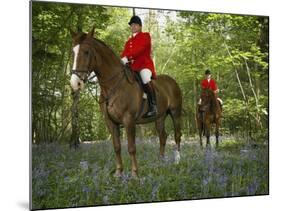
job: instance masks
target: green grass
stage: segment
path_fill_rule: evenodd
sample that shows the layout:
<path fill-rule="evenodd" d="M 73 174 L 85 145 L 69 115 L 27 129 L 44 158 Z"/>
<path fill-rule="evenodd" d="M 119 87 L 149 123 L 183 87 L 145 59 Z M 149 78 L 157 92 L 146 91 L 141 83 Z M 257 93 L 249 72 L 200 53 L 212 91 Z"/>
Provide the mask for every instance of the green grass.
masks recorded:
<path fill-rule="evenodd" d="M 122 155 L 124 167 L 124 176 L 118 179 L 113 176 L 115 168 L 115 157 L 111 141 L 96 142 L 91 144 L 82 144 L 79 150 L 72 150 L 66 145 L 51 144 L 47 145 L 34 145 L 32 149 L 32 209 L 85 206 L 160 201 L 194 199 L 218 197 L 239 196 L 268 194 L 268 149 L 266 145 L 252 147 L 233 140 L 223 142 L 217 150 L 212 146 L 212 149 L 200 148 L 197 142 L 187 141 L 182 141 L 181 154 L 181 160 L 178 165 L 173 162 L 174 141 L 168 139 L 166 149 L 166 160 L 159 160 L 159 143 L 157 138 L 145 141 L 137 141 L 137 157 L 139 169 L 139 179 L 130 178 L 130 162 L 125 141 L 122 142 Z"/>

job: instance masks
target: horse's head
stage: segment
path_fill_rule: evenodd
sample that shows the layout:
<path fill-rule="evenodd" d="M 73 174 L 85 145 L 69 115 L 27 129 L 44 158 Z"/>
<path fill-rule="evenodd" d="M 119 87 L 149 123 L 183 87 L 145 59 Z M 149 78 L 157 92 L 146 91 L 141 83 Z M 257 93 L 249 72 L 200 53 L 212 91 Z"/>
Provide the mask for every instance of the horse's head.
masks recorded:
<path fill-rule="evenodd" d="M 203 89 L 201 93 L 201 110 L 207 111 L 206 110 L 210 109 L 212 110 L 215 105 L 216 98 L 214 92 L 210 89 Z"/>
<path fill-rule="evenodd" d="M 70 81 L 71 86 L 74 91 L 76 91 L 80 89 L 83 90 L 85 82 L 87 81 L 87 79 L 91 73 L 92 72 L 99 66 L 100 60 L 99 56 L 96 52 L 93 45 L 94 28 L 87 34 L 82 32 L 78 33 L 76 33 L 71 31 L 73 42 L 73 64 L 72 73 Z"/>

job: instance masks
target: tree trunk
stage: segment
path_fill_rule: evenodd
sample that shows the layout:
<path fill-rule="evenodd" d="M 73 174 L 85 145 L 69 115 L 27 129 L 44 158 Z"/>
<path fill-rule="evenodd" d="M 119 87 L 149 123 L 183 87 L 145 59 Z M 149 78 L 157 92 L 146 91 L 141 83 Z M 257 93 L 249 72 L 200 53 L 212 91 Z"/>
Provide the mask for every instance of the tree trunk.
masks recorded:
<path fill-rule="evenodd" d="M 79 123 L 79 111 L 78 107 L 80 92 L 79 90 L 77 91 L 72 91 L 72 101 L 73 99 L 71 110 L 71 120 L 72 132 L 70 140 L 70 147 L 72 147 L 77 148 L 79 144 L 79 130 L 80 132 Z M 83 27 L 83 18 L 82 13 L 83 15 L 83 10 L 82 8 L 78 10 L 77 15 L 78 16 L 77 23 L 77 31 L 80 32 L 82 31 Z"/>
<path fill-rule="evenodd" d="M 71 109 L 71 120 L 72 132 L 70 140 L 70 147 L 74 147 L 74 148 L 78 147 L 79 143 L 79 126 L 78 122 L 79 118 L 78 107 L 80 92 L 81 91 L 73 91 L 72 94 L 73 103 Z"/>

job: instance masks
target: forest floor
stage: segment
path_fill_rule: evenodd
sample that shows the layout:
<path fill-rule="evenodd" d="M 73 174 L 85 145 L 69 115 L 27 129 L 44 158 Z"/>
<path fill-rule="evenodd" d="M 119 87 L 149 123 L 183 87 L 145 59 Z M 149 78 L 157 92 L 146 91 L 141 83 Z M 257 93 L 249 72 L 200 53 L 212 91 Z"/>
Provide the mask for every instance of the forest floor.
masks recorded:
<path fill-rule="evenodd" d="M 122 155 L 124 167 L 124 175 L 120 178 L 114 177 L 115 165 L 115 156 L 111 140 L 82 143 L 78 150 L 70 149 L 68 145 L 54 144 L 32 145 L 32 208 L 37 209 L 67 207 L 90 206 L 131 203 L 151 202 L 177 200 L 183 200 L 224 197 L 260 195 L 269 194 L 269 173 L 268 144 L 251 144 L 229 139 L 221 142 L 219 148 L 215 148 L 213 139 L 211 148 L 200 147 L 198 141 L 188 140 L 181 140 L 181 161 L 176 165 L 174 161 L 174 151 L 175 143 L 172 139 L 167 140 L 166 151 L 166 156 L 164 160 L 159 159 L 159 142 L 157 138 L 153 138 L 142 141 L 137 140 L 137 157 L 139 169 L 139 177 L 135 179 L 130 177 L 130 161 L 125 140 L 122 141 Z"/>

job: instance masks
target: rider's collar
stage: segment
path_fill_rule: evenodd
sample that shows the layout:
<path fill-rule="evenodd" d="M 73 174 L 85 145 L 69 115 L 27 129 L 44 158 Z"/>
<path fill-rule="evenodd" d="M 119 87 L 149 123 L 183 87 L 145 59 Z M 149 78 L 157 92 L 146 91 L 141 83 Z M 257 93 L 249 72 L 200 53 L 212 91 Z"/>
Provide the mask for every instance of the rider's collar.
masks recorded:
<path fill-rule="evenodd" d="M 135 32 L 137 33 L 133 33 L 132 37 L 134 37 L 140 32 Z"/>

